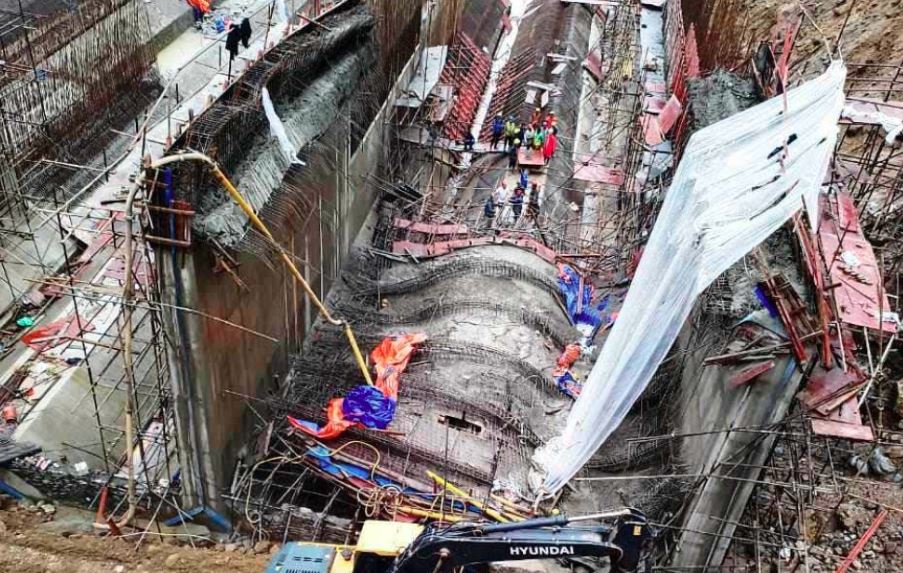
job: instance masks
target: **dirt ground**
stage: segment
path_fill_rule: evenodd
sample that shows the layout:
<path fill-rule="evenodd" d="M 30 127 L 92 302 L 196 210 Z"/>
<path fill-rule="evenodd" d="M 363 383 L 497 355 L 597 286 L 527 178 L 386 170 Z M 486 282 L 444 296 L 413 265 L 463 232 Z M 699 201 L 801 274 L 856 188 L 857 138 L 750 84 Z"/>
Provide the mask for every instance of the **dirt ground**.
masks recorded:
<path fill-rule="evenodd" d="M 903 27 L 903 0 L 804 0 L 800 2 L 784 0 L 745 0 L 745 5 L 749 12 L 748 27 L 751 38 L 767 39 L 771 28 L 777 20 L 779 13 L 801 14 L 800 5 L 804 6 L 808 14 L 804 19 L 791 64 L 791 72 L 808 77 L 823 70 L 826 52 L 825 39 L 833 50 L 848 14 L 850 14 L 840 42 L 840 53 L 848 64 L 857 63 L 896 65 L 903 63 L 903 36 L 900 32 Z M 863 77 L 865 69 L 851 66 L 850 77 Z M 897 93 L 894 99 L 903 99 L 903 93 Z M 875 75 L 875 68 L 869 70 L 868 75 Z"/>
<path fill-rule="evenodd" d="M 0 511 L 0 572 L 33 573 L 165 573 L 173 572 L 194 573 L 218 572 L 241 573 L 263 573 L 276 547 L 272 546 L 255 548 L 264 554 L 255 554 L 254 548 L 245 550 L 242 546 L 211 544 L 207 549 L 181 545 L 172 545 L 160 542 L 159 538 L 146 541 L 136 550 L 138 535 L 116 539 L 99 537 L 91 533 L 60 532 L 58 528 L 49 527 L 58 514 L 49 515 L 39 508 L 26 508 L 14 504 Z"/>

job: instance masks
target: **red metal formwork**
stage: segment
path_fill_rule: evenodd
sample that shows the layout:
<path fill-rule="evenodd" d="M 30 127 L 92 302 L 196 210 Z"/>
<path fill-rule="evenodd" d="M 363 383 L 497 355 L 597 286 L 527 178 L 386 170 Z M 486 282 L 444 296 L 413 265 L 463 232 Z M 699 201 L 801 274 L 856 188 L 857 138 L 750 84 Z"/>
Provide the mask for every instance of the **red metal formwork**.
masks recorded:
<path fill-rule="evenodd" d="M 873 333 L 879 330 L 890 335 L 897 330 L 896 323 L 883 320 L 880 313 L 888 313 L 891 309 L 874 252 L 859 223 L 858 213 L 851 197 L 845 193 L 838 193 L 835 199 L 822 196 L 822 212 L 818 232 L 818 236 L 824 261 L 831 283 L 831 291 L 841 321 L 846 325 L 870 329 Z"/>
<path fill-rule="evenodd" d="M 685 29 L 680 0 L 673 0 L 667 4 L 665 25 L 666 55 L 668 65 L 667 76 L 668 90 L 680 105 L 681 112 L 673 123 L 672 139 L 675 158 L 679 160 L 680 154 L 684 146 L 689 124 L 689 113 L 687 79 L 700 76 L 700 62 L 695 27 L 692 23 L 689 28 Z"/>
<path fill-rule="evenodd" d="M 454 102 L 443 124 L 443 133 L 449 140 L 460 140 L 469 131 L 476 115 L 491 69 L 491 58 L 479 48 L 473 40 L 466 34 L 459 32 L 455 39 L 438 83 L 455 87 Z"/>

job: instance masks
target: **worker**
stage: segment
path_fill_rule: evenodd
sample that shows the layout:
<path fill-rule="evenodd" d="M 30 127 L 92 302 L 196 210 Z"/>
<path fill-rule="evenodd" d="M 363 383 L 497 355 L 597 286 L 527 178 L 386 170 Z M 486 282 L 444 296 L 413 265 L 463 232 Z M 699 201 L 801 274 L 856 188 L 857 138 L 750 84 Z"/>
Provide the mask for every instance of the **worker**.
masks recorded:
<path fill-rule="evenodd" d="M 538 223 L 538 219 L 541 203 L 541 198 L 538 184 L 534 182 L 531 186 L 529 195 L 526 202 L 527 208 L 527 216 Z"/>
<path fill-rule="evenodd" d="M 209 0 L 187 0 L 188 5 L 192 8 L 195 28 L 199 30 L 202 29 L 203 18 L 205 14 L 210 12 L 210 4 Z"/>
<path fill-rule="evenodd" d="M 516 187 L 512 196 L 509 201 L 513 215 L 515 225 L 519 220 L 522 213 L 524 202 L 524 190 L 521 186 Z"/>
<path fill-rule="evenodd" d="M 502 224 L 507 213 L 508 190 L 506 181 L 502 179 L 492 195 L 493 203 L 495 207 L 496 223 L 498 225 Z"/>
<path fill-rule="evenodd" d="M 534 134 L 533 143 L 532 141 L 532 146 L 534 150 L 541 150 L 544 142 L 545 136 L 545 129 L 537 129 Z"/>
<path fill-rule="evenodd" d="M 493 121 L 491 139 L 491 149 L 496 151 L 497 146 L 503 135 L 505 124 L 502 114 L 498 112 Z"/>
<path fill-rule="evenodd" d="M 522 142 L 525 141 L 525 135 L 526 125 L 522 122 L 519 126 L 518 132 L 518 136 L 517 136 Z"/>
<path fill-rule="evenodd" d="M 504 204 L 507 199 L 508 192 L 507 187 L 507 183 L 505 179 L 501 179 L 499 184 L 494 191 L 492 195 L 494 202 L 496 206 L 500 206 Z"/>
<path fill-rule="evenodd" d="M 531 115 L 530 124 L 534 126 L 534 128 L 539 125 L 542 118 L 542 111 L 540 107 L 536 107 Z"/>
<path fill-rule="evenodd" d="M 517 139 L 519 129 L 513 118 L 514 117 L 509 117 L 505 125 L 505 142 L 506 148 L 510 147 L 515 139 Z"/>
<path fill-rule="evenodd" d="M 548 115 L 545 119 L 543 126 L 546 130 L 550 130 L 557 125 L 557 118 L 553 110 Z"/>
<path fill-rule="evenodd" d="M 524 189 L 528 188 L 529 179 L 527 169 L 521 166 L 518 185 Z"/>
<path fill-rule="evenodd" d="M 483 210 L 483 224 L 484 228 L 491 228 L 493 224 L 496 214 L 496 206 L 493 195 L 489 195 L 484 203 Z"/>
<path fill-rule="evenodd" d="M 550 160 L 553 156 L 556 150 L 557 146 L 557 137 L 554 132 L 550 130 L 547 134 L 543 146 L 543 153 L 544 163 L 548 164 Z"/>
<path fill-rule="evenodd" d="M 473 152 L 474 149 L 475 139 L 471 132 L 467 132 L 464 138 L 463 145 L 465 152 Z"/>
<path fill-rule="evenodd" d="M 518 149 L 521 143 L 519 139 L 515 139 L 508 148 L 509 169 L 516 169 L 518 162 Z"/>
<path fill-rule="evenodd" d="M 525 146 L 529 146 L 532 145 L 532 142 L 535 135 L 535 124 L 530 124 L 526 129 L 524 133 L 524 137 L 523 141 L 525 142 Z"/>

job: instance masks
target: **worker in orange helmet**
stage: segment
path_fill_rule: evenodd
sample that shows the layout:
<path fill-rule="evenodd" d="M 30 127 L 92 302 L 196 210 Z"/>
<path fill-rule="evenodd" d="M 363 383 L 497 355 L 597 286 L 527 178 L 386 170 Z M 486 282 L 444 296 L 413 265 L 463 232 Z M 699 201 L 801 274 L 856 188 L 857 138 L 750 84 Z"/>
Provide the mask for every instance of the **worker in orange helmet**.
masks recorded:
<path fill-rule="evenodd" d="M 534 126 L 540 125 L 542 117 L 542 111 L 540 107 L 536 107 L 532 115 L 529 123 Z"/>

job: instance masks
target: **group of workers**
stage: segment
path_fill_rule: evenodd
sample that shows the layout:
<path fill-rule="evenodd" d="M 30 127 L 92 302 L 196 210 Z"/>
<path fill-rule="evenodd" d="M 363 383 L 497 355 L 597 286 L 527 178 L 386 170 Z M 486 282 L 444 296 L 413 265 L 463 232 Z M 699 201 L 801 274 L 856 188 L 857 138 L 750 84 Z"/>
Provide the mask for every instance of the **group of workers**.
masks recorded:
<path fill-rule="evenodd" d="M 529 122 L 517 123 L 513 116 L 509 116 L 506 121 L 502 114 L 497 114 L 493 119 L 491 135 L 491 150 L 497 150 L 500 143 L 504 140 L 509 169 L 517 169 L 519 165 L 519 151 L 523 148 L 541 152 L 545 164 L 549 163 L 556 150 L 558 133 L 557 118 L 553 111 L 544 116 L 541 108 L 535 108 Z M 538 183 L 529 184 L 529 175 L 526 168 L 521 166 L 517 185 L 510 194 L 504 177 L 496 189 L 486 200 L 483 207 L 483 217 L 488 226 L 517 224 L 526 208 L 528 217 L 536 221 L 539 214 L 542 199 Z"/>
<path fill-rule="evenodd" d="M 529 183 L 527 169 L 521 169 L 518 182 L 513 191 L 509 194 L 508 185 L 503 177 L 499 185 L 484 203 L 483 210 L 484 221 L 487 227 L 515 224 L 520 220 L 526 205 L 527 216 L 536 221 L 541 207 L 541 192 L 537 183 Z M 525 192 L 530 189 L 529 195 Z"/>
<path fill-rule="evenodd" d="M 557 118 L 554 112 L 543 115 L 542 109 L 537 107 L 532 114 L 529 122 L 518 123 L 512 115 L 505 119 L 501 113 L 497 114 L 492 121 L 490 151 L 496 151 L 503 141 L 509 169 L 517 169 L 519 165 L 519 150 L 526 149 L 540 152 L 546 166 L 554 155 L 558 142 Z M 509 193 L 508 186 L 504 178 L 483 204 L 483 219 L 488 227 L 516 225 L 523 215 L 525 206 L 528 217 L 536 221 L 540 210 L 542 199 L 538 183 L 529 183 L 529 175 L 526 168 L 520 167 L 518 182 L 513 191 Z M 476 143 L 474 135 L 468 131 L 462 141 L 464 151 L 472 152 Z"/>
<path fill-rule="evenodd" d="M 509 168 L 514 169 L 518 166 L 518 151 L 522 148 L 532 149 L 541 152 L 546 165 L 553 156 L 557 148 L 557 118 L 554 111 L 543 117 L 541 108 L 536 108 L 527 124 L 523 122 L 518 124 L 513 116 L 509 116 L 507 120 L 501 114 L 497 114 L 493 120 L 491 138 L 491 150 L 496 150 L 503 139 L 509 162 Z"/>

